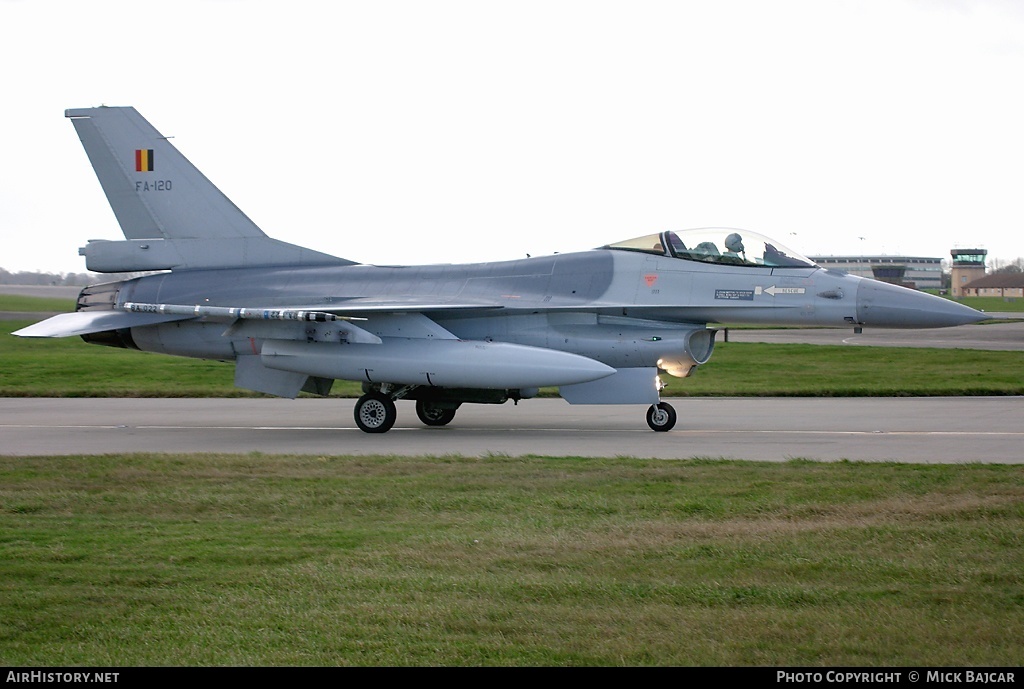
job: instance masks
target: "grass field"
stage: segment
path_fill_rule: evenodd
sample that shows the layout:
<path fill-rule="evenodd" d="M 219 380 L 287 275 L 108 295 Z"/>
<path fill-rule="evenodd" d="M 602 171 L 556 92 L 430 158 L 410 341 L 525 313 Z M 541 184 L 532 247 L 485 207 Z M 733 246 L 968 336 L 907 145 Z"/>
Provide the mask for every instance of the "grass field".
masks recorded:
<path fill-rule="evenodd" d="M 132 456 L 0 458 L 0 664 L 17 666 L 408 665 L 461 666 L 1022 666 L 1024 654 L 1024 466 L 767 463 L 562 458 L 354 457 L 136 455 Z"/>
<path fill-rule="evenodd" d="M 0 294 L 0 311 L 20 312 L 69 312 L 75 310 L 75 300 L 71 299 L 33 297 L 29 296 Z"/>

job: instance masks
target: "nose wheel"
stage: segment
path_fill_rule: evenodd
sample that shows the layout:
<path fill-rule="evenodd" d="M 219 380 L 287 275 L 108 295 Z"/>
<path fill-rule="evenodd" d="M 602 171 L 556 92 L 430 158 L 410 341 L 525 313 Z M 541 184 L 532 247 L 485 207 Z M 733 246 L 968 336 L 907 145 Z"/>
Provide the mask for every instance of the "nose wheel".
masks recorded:
<path fill-rule="evenodd" d="M 660 432 L 668 431 L 673 428 L 676 422 L 677 415 L 674 409 L 670 404 L 663 402 L 659 402 L 648 409 L 646 416 L 647 422 L 652 430 Z"/>

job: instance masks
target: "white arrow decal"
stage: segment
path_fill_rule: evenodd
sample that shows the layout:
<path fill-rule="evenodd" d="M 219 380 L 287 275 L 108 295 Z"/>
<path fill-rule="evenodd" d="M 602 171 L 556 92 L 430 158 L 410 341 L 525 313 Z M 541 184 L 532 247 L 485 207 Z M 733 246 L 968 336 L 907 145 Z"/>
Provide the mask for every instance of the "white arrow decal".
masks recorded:
<path fill-rule="evenodd" d="M 801 294 L 805 293 L 805 288 L 801 287 L 777 287 L 774 285 L 766 288 L 757 287 L 755 291 L 758 293 L 764 292 L 774 297 L 778 294 Z"/>

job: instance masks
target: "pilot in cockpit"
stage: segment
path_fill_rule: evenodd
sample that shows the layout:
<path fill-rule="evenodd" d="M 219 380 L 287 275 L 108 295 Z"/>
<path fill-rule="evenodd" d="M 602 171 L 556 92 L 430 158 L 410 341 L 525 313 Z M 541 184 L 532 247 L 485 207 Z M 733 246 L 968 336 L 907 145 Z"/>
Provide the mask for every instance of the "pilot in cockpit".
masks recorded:
<path fill-rule="evenodd" d="M 735 232 L 729 234 L 723 242 L 727 252 L 722 255 L 726 259 L 733 259 L 729 262 L 745 263 L 746 259 L 745 250 L 741 235 Z"/>

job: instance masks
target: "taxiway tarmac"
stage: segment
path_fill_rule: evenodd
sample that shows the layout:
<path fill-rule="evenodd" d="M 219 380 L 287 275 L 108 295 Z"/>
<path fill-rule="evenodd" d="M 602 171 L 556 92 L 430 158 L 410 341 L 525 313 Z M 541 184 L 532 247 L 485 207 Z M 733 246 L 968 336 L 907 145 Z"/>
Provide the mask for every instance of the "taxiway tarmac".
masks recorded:
<path fill-rule="evenodd" d="M 672 459 L 700 457 L 776 461 L 803 458 L 825 461 L 889 461 L 911 463 L 1024 463 L 1024 397 L 946 397 L 938 398 L 692 398 L 671 400 L 680 416 L 675 430 L 659 434 L 647 429 L 642 406 L 572 406 L 559 399 L 538 399 L 502 405 L 464 405 L 449 427 L 427 428 L 417 420 L 411 402 L 399 402 L 399 419 L 394 429 L 382 435 L 365 434 L 354 426 L 352 399 L 68 399 L 0 398 L 0 455 L 98 454 L 140 452 L 181 453 L 276 453 L 329 455 L 492 456 L 621 456 Z"/>

